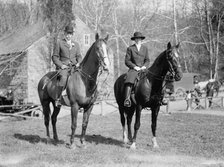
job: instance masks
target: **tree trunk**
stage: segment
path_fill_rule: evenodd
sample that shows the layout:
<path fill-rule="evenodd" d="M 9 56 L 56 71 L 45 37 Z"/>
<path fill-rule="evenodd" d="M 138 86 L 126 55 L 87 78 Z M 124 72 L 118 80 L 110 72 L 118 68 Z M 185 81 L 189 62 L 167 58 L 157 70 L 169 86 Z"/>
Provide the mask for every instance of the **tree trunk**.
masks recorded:
<path fill-rule="evenodd" d="M 173 21 L 174 25 L 174 29 L 175 39 L 175 44 L 179 43 L 178 42 L 178 36 L 177 32 L 178 34 L 177 30 L 177 26 L 176 13 L 176 0 L 173 0 L 173 19 L 174 23 Z"/>
<path fill-rule="evenodd" d="M 205 0 L 205 10 L 206 20 L 206 24 L 208 32 L 209 42 L 209 74 L 211 79 L 213 75 L 212 69 L 213 59 L 214 50 L 212 49 L 214 49 L 213 46 L 214 46 L 212 41 L 213 39 L 212 28 L 211 21 L 209 15 L 209 11 L 208 7 L 207 0 Z"/>
<path fill-rule="evenodd" d="M 223 15 L 222 13 L 220 16 L 219 14 L 218 20 L 217 33 L 216 37 L 217 35 L 216 39 L 217 37 L 216 47 L 215 54 L 216 52 L 215 57 L 216 55 L 215 70 L 214 79 L 219 80 L 218 72 L 219 68 L 219 49 L 220 35 L 220 28 L 221 22 Z"/>

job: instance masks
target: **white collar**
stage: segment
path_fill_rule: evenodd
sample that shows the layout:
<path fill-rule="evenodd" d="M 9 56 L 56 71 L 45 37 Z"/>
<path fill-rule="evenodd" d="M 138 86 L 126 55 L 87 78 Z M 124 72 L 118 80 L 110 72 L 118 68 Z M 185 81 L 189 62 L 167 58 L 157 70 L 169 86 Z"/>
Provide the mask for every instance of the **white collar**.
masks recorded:
<path fill-rule="evenodd" d="M 139 44 L 135 43 L 136 46 L 138 51 L 140 51 L 141 45 L 142 44 Z"/>

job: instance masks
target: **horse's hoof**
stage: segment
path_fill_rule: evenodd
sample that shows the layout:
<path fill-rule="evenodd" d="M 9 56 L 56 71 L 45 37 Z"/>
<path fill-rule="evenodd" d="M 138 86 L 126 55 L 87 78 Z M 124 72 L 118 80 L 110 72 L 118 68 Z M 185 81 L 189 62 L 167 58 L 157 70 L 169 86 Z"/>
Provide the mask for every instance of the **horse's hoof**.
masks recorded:
<path fill-rule="evenodd" d="M 128 144 L 129 142 L 130 141 L 126 138 L 127 139 L 123 139 L 124 144 Z"/>
<path fill-rule="evenodd" d="M 136 145 L 137 144 L 133 143 L 132 144 L 130 147 L 130 149 L 135 150 L 136 150 Z"/>
<path fill-rule="evenodd" d="M 53 137 L 54 141 L 59 141 L 58 137 L 54 137 L 54 139 Z"/>
<path fill-rule="evenodd" d="M 154 150 L 155 149 L 159 149 L 159 146 L 157 145 L 153 145 Z"/>
<path fill-rule="evenodd" d="M 51 142 L 51 138 L 49 137 L 47 137 L 46 142 L 46 144 L 50 144 Z"/>
<path fill-rule="evenodd" d="M 158 149 L 159 147 L 157 143 L 156 137 L 154 137 L 152 138 L 153 148 Z"/>
<path fill-rule="evenodd" d="M 66 146 L 68 148 L 73 150 L 76 149 L 76 145 L 75 144 L 71 144 L 67 143 Z"/>
<path fill-rule="evenodd" d="M 87 144 L 81 144 L 81 148 L 83 149 L 87 149 Z"/>
<path fill-rule="evenodd" d="M 80 148 L 85 149 L 87 148 L 87 144 L 86 144 L 85 140 L 81 140 L 80 143 Z"/>

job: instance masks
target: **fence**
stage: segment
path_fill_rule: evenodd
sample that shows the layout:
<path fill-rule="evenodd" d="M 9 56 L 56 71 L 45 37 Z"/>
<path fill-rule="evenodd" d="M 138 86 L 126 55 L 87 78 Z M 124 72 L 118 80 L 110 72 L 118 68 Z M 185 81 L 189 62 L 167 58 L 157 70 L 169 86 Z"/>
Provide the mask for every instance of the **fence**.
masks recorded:
<path fill-rule="evenodd" d="M 201 109 L 218 108 L 223 108 L 224 106 L 224 97 L 222 96 L 218 97 L 198 97 L 188 98 L 184 99 L 186 100 L 186 110 L 189 111 L 195 110 L 197 109 Z M 182 99 L 175 99 L 178 100 L 184 100 Z M 169 111 L 169 109 L 168 107 L 167 111 Z M 169 104 L 168 106 L 169 108 Z"/>
<path fill-rule="evenodd" d="M 3 110 L 3 112 L 0 112 L 0 115 L 3 116 L 11 116 L 15 117 L 30 118 L 38 118 L 38 119 L 42 117 L 43 113 L 42 115 L 42 107 L 40 106 L 35 105 L 35 106 L 28 104 L 26 105 L 4 105 L 0 106 L 0 110 Z M 29 115 L 24 115 L 24 114 L 28 114 Z"/>
<path fill-rule="evenodd" d="M 175 98 L 175 100 L 168 100 L 168 102 L 164 109 L 160 110 L 164 113 L 170 114 L 172 110 L 173 106 L 171 105 L 180 105 L 179 103 L 182 102 L 185 108 L 183 109 L 187 111 L 192 111 L 198 109 L 204 109 L 219 108 L 223 108 L 224 106 L 224 97 L 222 96 L 218 97 L 212 97 L 211 106 L 209 106 L 210 97 L 204 97 L 187 99 L 181 98 Z M 115 99 L 105 99 L 103 100 L 98 100 L 96 104 L 100 105 L 100 115 L 104 115 L 108 113 L 109 112 L 113 112 L 118 111 L 118 107 L 116 102 Z M 172 102 L 176 102 L 177 104 L 174 103 L 172 104 Z M 198 100 L 200 101 L 196 101 L 196 99 Z M 181 107 L 183 107 L 182 105 Z"/>

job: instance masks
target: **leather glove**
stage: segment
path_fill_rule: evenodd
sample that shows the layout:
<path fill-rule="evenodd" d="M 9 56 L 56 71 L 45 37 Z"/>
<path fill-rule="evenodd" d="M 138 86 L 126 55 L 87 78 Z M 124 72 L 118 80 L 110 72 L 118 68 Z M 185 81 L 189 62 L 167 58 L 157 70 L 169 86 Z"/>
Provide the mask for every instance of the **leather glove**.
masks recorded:
<path fill-rule="evenodd" d="M 63 69 L 70 68 L 68 66 L 63 64 L 61 67 L 61 69 Z"/>
<path fill-rule="evenodd" d="M 145 70 L 146 68 L 147 67 L 143 66 L 142 65 L 141 70 Z"/>
<path fill-rule="evenodd" d="M 78 63 L 77 62 L 76 67 L 79 67 L 81 65 Z"/>
<path fill-rule="evenodd" d="M 142 69 L 140 67 L 136 66 L 134 68 L 136 71 L 140 71 Z"/>

